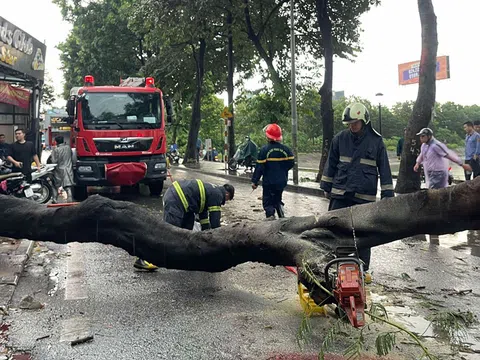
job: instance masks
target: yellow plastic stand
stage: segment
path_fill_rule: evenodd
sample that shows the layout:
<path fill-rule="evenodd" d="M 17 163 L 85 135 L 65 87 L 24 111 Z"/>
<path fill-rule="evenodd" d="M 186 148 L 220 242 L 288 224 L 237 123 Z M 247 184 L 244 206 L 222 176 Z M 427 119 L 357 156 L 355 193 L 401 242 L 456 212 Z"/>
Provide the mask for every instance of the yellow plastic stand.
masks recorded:
<path fill-rule="evenodd" d="M 315 315 L 326 315 L 326 311 L 325 306 L 318 306 L 310 296 L 308 289 L 300 282 L 298 282 L 298 292 L 300 300 L 300 303 L 304 311 L 308 316 Z"/>

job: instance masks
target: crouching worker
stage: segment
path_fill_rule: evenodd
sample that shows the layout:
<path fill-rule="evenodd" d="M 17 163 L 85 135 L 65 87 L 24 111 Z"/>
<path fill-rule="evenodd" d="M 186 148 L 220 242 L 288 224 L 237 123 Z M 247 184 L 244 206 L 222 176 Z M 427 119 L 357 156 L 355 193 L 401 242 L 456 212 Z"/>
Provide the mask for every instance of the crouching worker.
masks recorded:
<path fill-rule="evenodd" d="M 229 184 L 219 186 L 209 183 L 205 183 L 198 179 L 194 180 L 189 180 L 175 181 L 171 187 L 169 187 L 164 196 L 164 221 L 177 227 L 185 229 L 192 230 L 195 222 L 195 215 L 198 213 L 202 230 L 214 229 L 220 227 L 221 213 L 221 206 L 225 205 L 225 201 L 233 200 L 235 190 L 233 186 Z M 156 266 L 141 259 L 137 259 L 134 264 L 134 268 L 153 271 L 157 269 Z"/>

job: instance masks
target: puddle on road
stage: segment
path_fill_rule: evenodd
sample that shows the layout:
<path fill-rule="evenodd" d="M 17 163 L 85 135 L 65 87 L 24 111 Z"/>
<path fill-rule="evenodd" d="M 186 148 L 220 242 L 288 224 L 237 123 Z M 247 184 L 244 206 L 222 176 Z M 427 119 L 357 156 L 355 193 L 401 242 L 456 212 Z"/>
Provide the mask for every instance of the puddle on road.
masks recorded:
<path fill-rule="evenodd" d="M 384 305 L 390 319 L 406 328 L 407 330 L 426 338 L 436 338 L 440 340 L 446 341 L 445 337 L 435 331 L 436 330 L 429 320 L 419 314 L 409 306 Z M 476 327 L 468 328 L 466 336 L 463 340 L 462 343 L 465 349 L 471 350 L 466 352 L 461 351 L 460 354 L 464 360 L 468 360 L 479 359 L 478 351 L 480 353 L 480 328 Z M 388 297 L 385 295 L 370 292 L 368 295 L 369 302 L 380 303 L 388 303 Z"/>
<path fill-rule="evenodd" d="M 467 231 L 460 232 L 453 234 L 443 235 L 439 236 L 439 242 L 441 247 L 447 247 L 460 252 L 474 256 L 480 257 L 480 231 L 476 230 L 469 230 Z"/>
<path fill-rule="evenodd" d="M 435 335 L 432 327 L 430 322 L 423 317 L 419 315 L 414 311 L 410 308 L 405 306 L 386 306 L 385 308 L 389 316 L 395 321 L 399 323 L 409 330 L 415 333 L 425 337 L 434 337 Z"/>

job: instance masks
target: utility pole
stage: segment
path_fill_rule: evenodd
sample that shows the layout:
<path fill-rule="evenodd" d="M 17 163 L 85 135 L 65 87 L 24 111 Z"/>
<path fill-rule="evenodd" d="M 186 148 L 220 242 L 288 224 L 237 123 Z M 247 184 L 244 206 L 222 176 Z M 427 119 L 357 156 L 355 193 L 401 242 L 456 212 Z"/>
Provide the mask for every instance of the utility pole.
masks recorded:
<path fill-rule="evenodd" d="M 296 77 L 295 54 L 295 30 L 294 7 L 294 0 L 290 0 L 291 34 L 291 98 L 292 104 L 291 102 L 292 110 L 291 108 L 292 122 L 292 144 L 294 156 L 293 179 L 294 184 L 298 186 L 298 160 L 297 137 L 297 130 L 298 126 L 297 121 L 296 91 Z"/>
<path fill-rule="evenodd" d="M 382 123 L 381 106 L 381 98 L 383 95 L 383 93 L 377 93 L 376 95 L 379 99 L 379 108 L 378 106 L 379 112 L 379 120 L 378 118 L 379 126 L 379 133 L 382 134 Z"/>

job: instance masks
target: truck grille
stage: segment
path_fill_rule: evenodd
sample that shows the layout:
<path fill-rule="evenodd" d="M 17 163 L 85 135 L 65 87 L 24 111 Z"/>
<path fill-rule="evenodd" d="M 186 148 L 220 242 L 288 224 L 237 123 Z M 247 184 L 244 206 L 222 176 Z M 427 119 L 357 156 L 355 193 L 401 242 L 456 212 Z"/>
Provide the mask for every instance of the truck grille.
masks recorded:
<path fill-rule="evenodd" d="M 153 140 L 152 136 L 148 138 L 142 137 L 131 137 L 129 138 L 94 138 L 94 143 L 96 148 L 98 152 L 105 153 L 119 152 L 142 151 L 149 151 Z"/>

